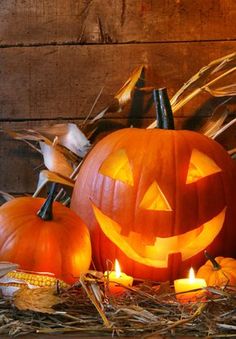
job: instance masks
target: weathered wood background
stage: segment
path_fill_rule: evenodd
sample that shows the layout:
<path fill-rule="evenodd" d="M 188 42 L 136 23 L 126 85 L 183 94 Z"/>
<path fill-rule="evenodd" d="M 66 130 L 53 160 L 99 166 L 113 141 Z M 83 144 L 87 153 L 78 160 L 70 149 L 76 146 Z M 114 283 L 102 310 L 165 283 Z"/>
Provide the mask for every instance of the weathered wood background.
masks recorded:
<path fill-rule="evenodd" d="M 168 87 L 170 97 L 186 81 L 202 67 L 217 58 L 236 51 L 236 0 L 63 0 L 0 0 L 0 129 L 31 127 L 70 121 L 80 123 L 87 115 L 96 97 L 104 85 L 104 90 L 94 110 L 94 114 L 107 104 L 135 67 L 143 63 L 148 64 L 147 84 Z M 42 162 L 41 156 L 21 142 L 11 139 L 1 132 L 0 137 L 0 189 L 14 194 L 31 193 L 35 190 L 40 163 Z M 197 121 L 211 114 L 218 100 L 211 100 L 199 108 L 194 103 L 179 112 L 175 118 L 178 127 L 186 127 L 193 117 Z M 106 116 L 118 122 L 145 127 L 155 119 L 153 110 L 144 115 L 131 109 L 120 113 Z"/>

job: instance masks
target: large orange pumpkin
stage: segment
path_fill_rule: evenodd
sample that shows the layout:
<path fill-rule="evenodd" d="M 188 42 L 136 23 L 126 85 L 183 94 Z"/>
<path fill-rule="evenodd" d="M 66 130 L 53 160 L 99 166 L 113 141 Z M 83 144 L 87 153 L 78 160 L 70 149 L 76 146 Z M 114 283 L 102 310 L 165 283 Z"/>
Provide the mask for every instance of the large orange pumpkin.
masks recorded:
<path fill-rule="evenodd" d="M 13 262 L 19 264 L 21 269 L 40 272 L 49 272 L 54 273 L 56 277 L 61 279 L 69 283 L 73 283 L 80 274 L 88 270 L 91 260 L 91 248 L 89 232 L 87 228 L 78 216 L 68 208 L 57 202 L 53 202 L 53 213 L 51 209 L 52 203 L 51 194 L 47 200 L 40 198 L 24 197 L 16 198 L 2 205 L 0 209 L 0 260 Z"/>
<path fill-rule="evenodd" d="M 184 276 L 192 264 L 197 268 L 204 262 L 203 250 L 209 249 L 213 255 L 220 253 L 225 256 L 236 256 L 236 234 L 235 230 L 236 210 L 235 165 L 224 149 L 216 142 L 198 133 L 184 130 L 165 130 L 159 129 L 147 130 L 131 128 L 117 131 L 109 135 L 96 144 L 83 163 L 74 189 L 71 206 L 81 217 L 90 229 L 95 267 L 100 270 L 106 270 L 106 259 L 114 261 L 117 257 L 124 272 L 137 277 L 159 280 L 172 280 L 179 276 Z"/>

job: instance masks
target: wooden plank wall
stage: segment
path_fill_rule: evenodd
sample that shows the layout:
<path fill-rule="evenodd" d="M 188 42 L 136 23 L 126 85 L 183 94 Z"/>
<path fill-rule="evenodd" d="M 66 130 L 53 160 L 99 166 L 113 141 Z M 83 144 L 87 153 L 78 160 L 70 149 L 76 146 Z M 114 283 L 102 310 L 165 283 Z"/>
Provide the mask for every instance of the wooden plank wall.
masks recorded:
<path fill-rule="evenodd" d="M 53 124 L 58 122 L 71 121 L 79 124 L 87 115 L 96 97 L 104 85 L 104 89 L 94 113 L 106 105 L 134 68 L 143 63 L 148 64 L 147 81 L 145 85 L 167 86 L 170 96 L 186 81 L 202 67 L 217 58 L 235 52 L 236 42 L 236 1 L 232 0 L 65 0 L 0 0 L 0 129 L 31 127 Z M 0 189 L 15 194 L 30 193 L 34 191 L 41 162 L 41 157 L 22 142 L 13 140 L 1 132 L 0 137 Z M 126 124 L 135 123 L 139 126 L 145 126 L 154 120 L 153 110 L 145 114 L 126 110 L 118 114 L 111 114 L 106 117 Z M 199 109 L 193 106 L 188 106 L 177 114 L 175 118 L 178 127 L 183 127 L 186 120 L 196 115 L 200 117 L 210 116 L 217 101 L 213 100 Z"/>

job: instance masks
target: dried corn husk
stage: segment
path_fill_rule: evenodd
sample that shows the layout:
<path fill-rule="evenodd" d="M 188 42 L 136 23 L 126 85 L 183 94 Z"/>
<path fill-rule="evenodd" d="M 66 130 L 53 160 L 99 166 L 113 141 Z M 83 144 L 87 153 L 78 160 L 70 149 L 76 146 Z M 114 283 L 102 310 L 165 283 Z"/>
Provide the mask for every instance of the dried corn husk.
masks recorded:
<path fill-rule="evenodd" d="M 70 287 L 69 285 L 62 281 L 57 279 L 53 274 L 46 272 L 36 272 L 20 270 L 15 270 L 19 265 L 15 265 L 11 270 L 6 271 L 5 275 L 0 278 L 0 288 L 3 296 L 12 297 L 16 291 L 24 287 L 31 289 L 43 287 L 54 287 L 58 285 L 64 288 Z"/>
<path fill-rule="evenodd" d="M 40 146 L 42 154 L 44 159 L 44 163 L 47 168 L 48 169 L 52 172 L 55 172 L 65 177 L 70 177 L 73 171 L 72 167 L 66 158 L 53 144 L 49 145 L 43 142 L 40 142 Z"/>
<path fill-rule="evenodd" d="M 7 273 L 16 269 L 20 266 L 19 265 L 14 263 L 1 261 L 0 264 L 0 277 L 1 277 L 7 274 Z"/>
<path fill-rule="evenodd" d="M 54 138 L 57 137 L 57 142 L 61 145 L 62 145 L 75 154 L 82 158 L 86 155 L 89 150 L 91 146 L 89 141 L 83 133 L 78 127 L 76 124 L 72 123 L 69 123 L 65 124 L 56 124 L 52 126 L 46 127 L 48 126 L 37 128 L 36 130 L 43 134 L 49 135 Z"/>
<path fill-rule="evenodd" d="M 52 307 L 57 304 L 62 303 L 60 296 L 56 295 L 56 291 L 55 287 L 46 287 L 34 289 L 30 289 L 29 287 L 25 286 L 20 289 L 14 294 L 13 303 L 19 310 L 29 310 L 42 313 L 47 313 L 52 314 L 56 312 Z"/>
<path fill-rule="evenodd" d="M 65 177 L 58 174 L 57 173 L 46 170 L 42 170 L 39 175 L 39 179 L 38 181 L 37 188 L 33 196 L 34 197 L 38 196 L 38 195 L 46 184 L 49 182 L 53 182 L 68 186 L 73 187 L 74 187 L 74 180 Z"/>
<path fill-rule="evenodd" d="M 97 120 L 102 118 L 105 114 L 105 113 L 109 111 L 116 112 L 120 111 L 131 99 L 132 98 L 132 94 L 135 88 L 135 86 L 137 82 L 140 78 L 145 67 L 144 65 L 141 65 L 134 70 L 128 79 L 124 84 L 118 91 L 114 96 L 112 103 L 111 103 L 95 116 L 95 118 L 91 120 L 90 124 L 92 124 Z"/>
<path fill-rule="evenodd" d="M 0 192 L 0 196 L 2 196 L 6 202 L 14 199 L 15 197 L 8 193 L 1 191 Z"/>
<path fill-rule="evenodd" d="M 236 95 L 235 79 L 229 79 L 234 82 L 223 86 L 221 85 L 222 80 L 226 81 L 236 70 L 236 52 L 231 54 L 223 57 L 213 61 L 211 63 L 204 67 L 184 84 L 170 100 L 172 108 L 173 114 L 195 97 L 204 91 L 209 93 L 214 96 L 230 96 Z M 153 128 L 157 125 L 155 120 L 148 128 Z M 217 83 L 221 83 L 219 87 L 217 87 Z"/>
<path fill-rule="evenodd" d="M 220 105 L 216 108 L 212 115 L 207 121 L 198 131 L 203 134 L 209 137 L 214 137 L 215 133 L 221 128 L 224 123 L 230 112 L 229 111 L 224 105 L 230 99 L 227 99 Z"/>

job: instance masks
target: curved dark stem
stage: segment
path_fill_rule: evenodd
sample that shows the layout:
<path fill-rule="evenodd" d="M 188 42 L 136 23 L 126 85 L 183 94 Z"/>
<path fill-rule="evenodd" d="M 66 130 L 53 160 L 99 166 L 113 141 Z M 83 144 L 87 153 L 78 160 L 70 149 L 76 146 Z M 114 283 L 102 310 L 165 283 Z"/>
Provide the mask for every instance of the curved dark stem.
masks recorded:
<path fill-rule="evenodd" d="M 206 258 L 206 259 L 210 260 L 213 266 L 214 271 L 215 270 L 217 270 L 221 269 L 221 267 L 217 262 L 212 255 L 210 255 L 205 249 L 204 254 Z"/>
<path fill-rule="evenodd" d="M 153 92 L 153 99 L 155 107 L 156 112 L 157 128 L 174 130 L 175 129 L 174 124 L 173 112 L 172 111 L 170 102 L 168 96 L 167 89 L 165 88 L 162 88 L 158 89 L 154 89 Z"/>
<path fill-rule="evenodd" d="M 56 183 L 53 183 L 50 190 L 49 194 L 46 200 L 40 209 L 37 213 L 38 216 L 42 219 L 48 221 L 53 219 L 53 214 L 52 210 L 54 197 L 55 195 L 56 187 Z"/>

